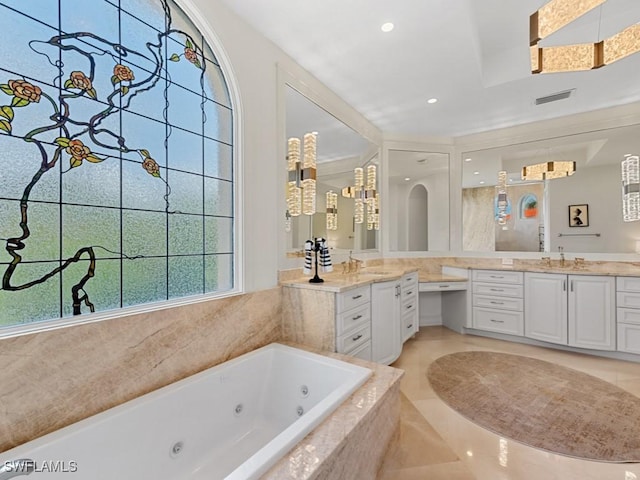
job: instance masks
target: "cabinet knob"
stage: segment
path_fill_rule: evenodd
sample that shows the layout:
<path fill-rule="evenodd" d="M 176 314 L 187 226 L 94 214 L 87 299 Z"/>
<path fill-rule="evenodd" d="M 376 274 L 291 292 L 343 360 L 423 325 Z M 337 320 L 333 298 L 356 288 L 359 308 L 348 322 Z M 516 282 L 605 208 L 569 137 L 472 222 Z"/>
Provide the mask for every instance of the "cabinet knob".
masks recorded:
<path fill-rule="evenodd" d="M 352 341 L 354 341 L 354 342 L 358 340 L 364 335 L 361 334 L 359 334 L 357 335 L 353 337 L 352 336 Z"/>
<path fill-rule="evenodd" d="M 490 319 L 491 322 L 498 323 L 506 323 L 502 320 Z"/>
<path fill-rule="evenodd" d="M 362 316 L 361 314 L 359 315 L 358 315 L 354 317 L 352 317 L 352 320 L 355 321 L 363 317 Z"/>
<path fill-rule="evenodd" d="M 411 329 L 413 326 L 413 324 L 411 324 L 407 326 L 407 329 Z"/>
<path fill-rule="evenodd" d="M 359 295 L 353 296 L 352 299 L 355 300 L 356 300 L 363 297 L 362 296 L 361 294 Z"/>

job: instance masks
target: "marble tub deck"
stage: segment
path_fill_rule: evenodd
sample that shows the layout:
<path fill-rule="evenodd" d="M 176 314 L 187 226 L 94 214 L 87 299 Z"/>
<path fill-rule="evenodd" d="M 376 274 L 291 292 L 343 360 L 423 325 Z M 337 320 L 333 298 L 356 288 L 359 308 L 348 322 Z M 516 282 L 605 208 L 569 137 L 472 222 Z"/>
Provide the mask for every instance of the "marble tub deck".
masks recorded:
<path fill-rule="evenodd" d="M 371 378 L 344 402 L 332 414 L 280 460 L 263 478 L 270 480 L 296 480 L 327 479 L 356 480 L 375 479 L 382 464 L 384 457 L 398 440 L 400 421 L 400 382 L 404 372 L 398 369 L 365 361 L 335 353 L 324 352 L 290 343 L 294 347 L 302 348 L 368 368 L 374 372 Z"/>

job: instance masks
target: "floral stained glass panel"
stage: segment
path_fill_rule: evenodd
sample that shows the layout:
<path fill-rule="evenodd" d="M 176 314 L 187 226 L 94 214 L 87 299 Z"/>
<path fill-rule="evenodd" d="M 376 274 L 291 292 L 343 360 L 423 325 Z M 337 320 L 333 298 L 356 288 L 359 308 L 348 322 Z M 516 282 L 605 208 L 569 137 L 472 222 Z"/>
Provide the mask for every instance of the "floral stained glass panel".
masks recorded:
<path fill-rule="evenodd" d="M 0 28 L 11 41 L 0 44 L 0 242 L 3 247 L 0 257 L 0 327 L 74 316 L 190 295 L 226 291 L 234 287 L 234 251 L 233 112 L 228 88 L 217 58 L 195 26 L 172 0 L 93 0 L 89 9 L 85 0 L 54 0 L 43 2 L 0 0 Z"/>

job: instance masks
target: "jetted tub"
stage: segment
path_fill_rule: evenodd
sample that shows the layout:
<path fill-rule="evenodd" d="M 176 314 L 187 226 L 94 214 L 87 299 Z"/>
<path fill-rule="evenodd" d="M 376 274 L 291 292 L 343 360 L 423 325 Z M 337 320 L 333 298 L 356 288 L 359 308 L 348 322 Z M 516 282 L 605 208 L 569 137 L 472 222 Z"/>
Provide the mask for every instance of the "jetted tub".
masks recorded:
<path fill-rule="evenodd" d="M 335 359 L 278 344 L 271 344 L 56 431 L 0 454 L 0 474 L 25 467 L 11 462 L 21 459 L 33 460 L 31 466 L 36 472 L 47 472 L 47 480 L 121 480 L 254 479 L 263 474 L 370 377 L 371 370 Z"/>

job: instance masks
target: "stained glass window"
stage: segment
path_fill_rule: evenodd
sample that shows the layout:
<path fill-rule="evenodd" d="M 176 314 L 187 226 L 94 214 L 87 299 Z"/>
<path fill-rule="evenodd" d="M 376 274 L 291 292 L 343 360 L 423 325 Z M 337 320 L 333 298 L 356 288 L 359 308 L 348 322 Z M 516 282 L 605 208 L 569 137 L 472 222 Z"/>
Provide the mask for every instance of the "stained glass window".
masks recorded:
<path fill-rule="evenodd" d="M 213 52 L 195 26 L 172 0 L 0 0 L 0 124 L 0 277 L 0 327 L 85 314 L 194 295 L 228 291 L 234 288 L 234 207 L 233 108 L 223 71 Z"/>

